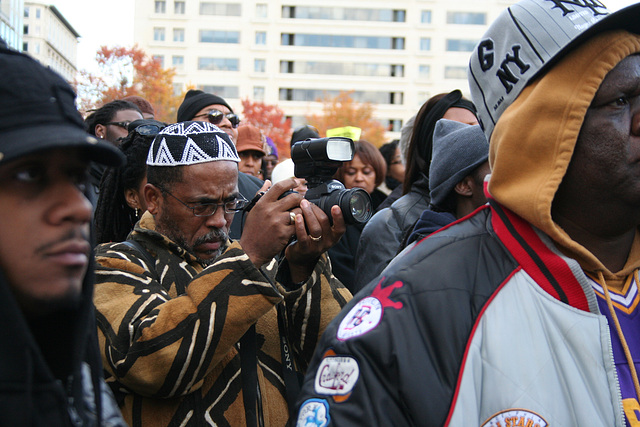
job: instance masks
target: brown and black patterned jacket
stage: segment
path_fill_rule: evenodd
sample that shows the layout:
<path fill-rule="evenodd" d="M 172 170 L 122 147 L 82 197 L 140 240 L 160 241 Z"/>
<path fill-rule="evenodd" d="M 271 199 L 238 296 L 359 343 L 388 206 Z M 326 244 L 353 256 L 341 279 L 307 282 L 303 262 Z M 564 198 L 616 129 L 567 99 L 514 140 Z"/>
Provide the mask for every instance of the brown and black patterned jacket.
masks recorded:
<path fill-rule="evenodd" d="M 256 325 L 257 338 L 258 380 L 264 426 L 283 426 L 289 418 L 283 376 L 276 305 L 282 301 L 285 305 L 291 345 L 299 367 L 306 367 L 321 334 L 351 296 L 333 275 L 327 256 L 322 256 L 309 279 L 295 290 L 288 290 L 274 280 L 277 268 L 275 260 L 261 271 L 256 268 L 236 241 L 213 264 L 205 268 L 191 255 L 156 231 L 153 217 L 147 212 L 130 236 L 141 244 L 155 259 L 155 266 L 148 265 L 141 251 L 122 243 L 110 243 L 99 246 L 95 253 L 97 261 L 95 295 L 99 340 L 107 380 L 115 391 L 125 418 L 130 425 L 158 426 L 245 425 L 245 413 L 242 395 L 241 366 L 237 343 L 252 324 Z"/>

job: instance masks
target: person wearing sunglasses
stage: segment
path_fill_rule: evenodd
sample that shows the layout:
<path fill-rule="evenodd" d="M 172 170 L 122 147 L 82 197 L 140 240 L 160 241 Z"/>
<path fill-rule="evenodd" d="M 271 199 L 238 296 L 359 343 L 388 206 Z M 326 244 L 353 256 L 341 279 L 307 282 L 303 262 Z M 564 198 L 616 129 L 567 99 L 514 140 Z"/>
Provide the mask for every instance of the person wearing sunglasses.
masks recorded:
<path fill-rule="evenodd" d="M 307 364 L 322 331 L 351 296 L 332 274 L 326 249 L 339 240 L 346 227 L 338 206 L 331 210 L 333 226 L 324 212 L 295 193 L 285 194 L 298 184 L 294 178 L 272 185 L 265 183 L 261 195 L 246 214 L 245 228 L 239 241 L 228 240 L 229 226 L 249 202 L 239 194 L 237 184 L 239 156 L 228 135 L 209 122 L 182 122 L 165 127 L 152 142 L 146 162 L 148 183 L 143 187 L 147 209 L 125 241 L 103 244 L 96 249 L 96 276 L 95 301 L 104 369 L 128 424 L 134 426 L 183 425 L 286 426 L 299 383 L 297 376 Z"/>
<path fill-rule="evenodd" d="M 123 100 L 116 100 L 105 104 L 101 107 L 94 110 L 90 110 L 90 114 L 84 119 L 85 129 L 91 135 L 99 139 L 107 141 L 116 147 L 120 145 L 121 139 L 127 136 L 130 122 L 143 118 L 142 113 L 138 107 L 131 102 Z M 101 180 L 106 168 L 105 166 L 96 162 L 92 162 L 90 169 L 90 187 L 87 195 L 95 208 L 99 195 L 99 189 Z"/>
<path fill-rule="evenodd" d="M 192 121 L 208 122 L 215 125 L 228 134 L 235 146 L 238 141 L 238 126 L 240 120 L 228 103 L 222 98 L 214 94 L 210 94 L 199 90 L 192 89 L 187 92 L 184 99 L 177 112 L 177 122 Z M 253 198 L 263 185 L 263 181 L 258 178 L 240 171 L 238 178 L 238 188 L 241 195 L 248 200 L 254 199 Z M 230 237 L 237 240 L 241 237 L 244 220 L 233 221 L 230 232 Z"/>
<path fill-rule="evenodd" d="M 240 118 L 234 112 L 228 103 L 222 98 L 216 95 L 193 89 L 187 92 L 183 101 L 178 110 L 177 117 L 177 122 L 190 121 L 188 120 L 201 121 L 207 121 L 217 126 L 230 136 L 235 145 L 238 139 L 238 133 L 237 128 L 240 122 Z"/>
<path fill-rule="evenodd" d="M 138 107 L 131 102 L 123 100 L 116 100 L 105 104 L 99 108 L 92 111 L 85 119 L 85 123 L 88 133 L 100 139 L 103 139 L 118 147 L 120 139 L 126 137 L 128 133 L 128 124 L 134 120 L 143 119 L 142 113 Z"/>

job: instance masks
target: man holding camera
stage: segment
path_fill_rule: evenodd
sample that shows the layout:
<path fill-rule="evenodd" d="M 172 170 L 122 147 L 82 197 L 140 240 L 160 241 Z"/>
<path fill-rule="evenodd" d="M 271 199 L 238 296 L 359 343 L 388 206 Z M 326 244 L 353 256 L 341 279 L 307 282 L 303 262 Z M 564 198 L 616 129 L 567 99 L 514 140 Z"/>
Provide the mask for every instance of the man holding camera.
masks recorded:
<path fill-rule="evenodd" d="M 167 126 L 155 139 L 148 155 L 148 183 L 143 190 L 148 209 L 126 242 L 101 245 L 97 251 L 97 281 L 95 299 L 98 315 L 99 337 L 108 382 L 112 383 L 126 420 L 132 425 L 261 425 L 284 426 L 299 386 L 298 375 L 303 372 L 325 327 L 351 296 L 332 275 L 325 250 L 340 239 L 345 227 L 339 207 L 331 208 L 332 225 L 324 212 L 295 193 L 279 197 L 298 184 L 293 178 L 267 188 L 247 214 L 241 239 L 230 244 L 228 230 L 236 212 L 244 211 L 248 202 L 238 192 L 238 154 L 228 135 L 209 122 L 185 122 Z"/>

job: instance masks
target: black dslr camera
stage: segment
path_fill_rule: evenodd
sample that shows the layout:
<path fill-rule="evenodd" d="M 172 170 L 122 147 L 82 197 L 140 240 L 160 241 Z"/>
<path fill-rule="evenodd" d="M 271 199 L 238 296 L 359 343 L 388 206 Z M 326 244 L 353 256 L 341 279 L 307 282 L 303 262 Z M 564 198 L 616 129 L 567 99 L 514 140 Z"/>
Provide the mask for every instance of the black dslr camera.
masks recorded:
<path fill-rule="evenodd" d="M 358 188 L 346 189 L 342 183 L 331 178 L 343 162 L 352 161 L 354 154 L 354 144 L 351 139 L 342 137 L 309 139 L 297 142 L 291 148 L 291 158 L 295 165 L 294 172 L 296 177 L 306 179 L 308 190 L 304 198 L 320 207 L 331 220 L 331 207 L 337 204 L 341 209 L 346 224 L 366 223 L 372 217 L 372 204 L 370 196 L 365 190 Z"/>

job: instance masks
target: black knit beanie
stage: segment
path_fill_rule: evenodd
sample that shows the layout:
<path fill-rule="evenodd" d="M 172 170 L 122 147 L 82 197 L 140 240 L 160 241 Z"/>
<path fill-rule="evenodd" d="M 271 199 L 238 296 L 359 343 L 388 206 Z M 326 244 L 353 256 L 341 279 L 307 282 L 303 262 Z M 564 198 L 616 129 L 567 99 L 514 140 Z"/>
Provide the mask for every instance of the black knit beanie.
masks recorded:
<path fill-rule="evenodd" d="M 196 90 L 192 89 L 187 92 L 184 99 L 177 112 L 177 122 L 189 121 L 193 119 L 196 113 L 207 106 L 217 104 L 226 106 L 233 114 L 233 110 L 225 100 L 217 95 L 206 93 L 201 90 Z"/>

